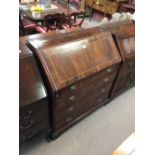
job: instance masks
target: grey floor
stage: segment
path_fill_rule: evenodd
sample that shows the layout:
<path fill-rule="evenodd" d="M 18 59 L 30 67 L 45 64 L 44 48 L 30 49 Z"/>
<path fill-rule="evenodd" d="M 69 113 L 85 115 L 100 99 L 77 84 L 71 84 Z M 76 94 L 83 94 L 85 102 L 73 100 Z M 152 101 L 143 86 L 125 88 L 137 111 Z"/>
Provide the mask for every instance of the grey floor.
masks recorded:
<path fill-rule="evenodd" d="M 20 155 L 110 155 L 130 134 L 134 132 L 134 100 L 135 90 L 136 89 L 132 88 L 122 94 L 107 105 L 102 107 L 93 113 L 88 116 L 77 124 L 75 125 L 64 133 L 57 139 L 48 143 L 41 137 L 37 138 L 30 142 L 25 144 L 20 147 Z"/>

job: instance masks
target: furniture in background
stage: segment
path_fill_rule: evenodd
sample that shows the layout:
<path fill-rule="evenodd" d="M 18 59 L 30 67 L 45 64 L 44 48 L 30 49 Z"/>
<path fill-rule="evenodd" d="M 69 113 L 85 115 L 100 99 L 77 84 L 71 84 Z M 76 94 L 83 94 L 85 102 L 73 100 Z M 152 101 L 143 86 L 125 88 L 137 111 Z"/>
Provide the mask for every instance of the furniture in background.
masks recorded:
<path fill-rule="evenodd" d="M 63 20 L 62 25 L 64 29 L 66 29 L 74 27 L 80 27 L 80 29 L 85 19 L 85 11 L 80 11 L 82 12 L 74 12 L 72 13 L 67 17 Z"/>
<path fill-rule="evenodd" d="M 37 65 L 34 57 L 31 51 L 24 43 L 20 42 L 19 65 L 19 140 L 20 144 L 32 138 L 40 133 L 44 133 L 47 137 L 49 137 L 49 133 L 51 129 L 49 123 L 49 117 L 47 92 L 46 91 L 42 80 L 41 77 L 39 69 Z"/>
<path fill-rule="evenodd" d="M 27 18 L 20 13 L 19 14 L 19 29 L 20 35 L 24 35 L 33 34 L 35 31 L 36 33 L 36 27 L 39 25 L 37 23 Z"/>
<path fill-rule="evenodd" d="M 65 15 L 60 13 L 55 13 L 57 14 L 50 14 L 46 16 L 45 15 L 44 21 L 44 25 L 46 29 L 46 32 L 49 32 L 50 31 L 63 29 L 62 25 L 62 21 L 65 19 Z"/>
<path fill-rule="evenodd" d="M 130 28 L 128 29 L 121 30 L 121 29 L 116 32 L 114 32 L 115 38 L 117 42 L 118 47 L 123 61 L 118 72 L 112 93 L 112 96 L 115 96 L 127 89 L 135 85 L 135 28 L 134 26 L 130 26 Z"/>
<path fill-rule="evenodd" d="M 134 13 L 135 11 L 135 0 L 128 0 L 128 3 L 126 4 L 121 4 L 120 7 L 119 11 L 122 12 L 127 12 Z"/>
<path fill-rule="evenodd" d="M 42 5 L 38 8 L 35 8 L 35 5 L 36 7 L 38 3 L 39 5 L 39 2 L 29 3 L 28 5 L 24 3 L 19 5 L 21 6 L 19 7 L 21 12 L 28 18 L 36 22 L 43 22 L 44 18 L 49 14 L 63 13 L 66 15 L 64 16 L 69 16 L 71 13 L 76 12 L 81 12 L 81 9 L 78 10 L 74 9 L 70 8 L 72 7 L 67 7 L 69 6 L 65 3 L 61 3 L 60 1 L 54 1 L 51 3 L 51 7 L 45 8 L 44 5 Z M 41 9 L 39 10 L 34 10 L 36 9 Z"/>
<path fill-rule="evenodd" d="M 90 14 L 93 14 L 93 10 L 96 10 L 101 12 L 105 14 L 105 16 L 107 15 L 111 15 L 118 11 L 119 6 L 119 2 L 115 1 L 105 0 L 86 0 L 86 7 L 90 7 L 92 9 L 92 13 Z"/>

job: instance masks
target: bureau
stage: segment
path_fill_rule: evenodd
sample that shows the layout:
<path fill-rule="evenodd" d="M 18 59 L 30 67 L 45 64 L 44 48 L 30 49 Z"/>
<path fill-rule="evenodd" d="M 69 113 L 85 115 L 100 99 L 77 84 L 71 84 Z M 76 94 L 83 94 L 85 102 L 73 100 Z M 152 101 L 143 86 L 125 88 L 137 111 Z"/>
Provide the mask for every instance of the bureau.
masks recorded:
<path fill-rule="evenodd" d="M 135 28 L 133 24 L 132 25 L 128 25 L 128 28 L 123 28 L 118 31 L 115 31 L 114 33 L 115 39 L 119 49 L 119 51 L 123 61 L 122 62 L 120 66 L 120 67 L 111 95 L 114 96 L 115 96 L 123 92 L 127 89 L 135 85 Z"/>
<path fill-rule="evenodd" d="M 32 53 L 24 43 L 20 42 L 19 45 L 20 45 L 19 62 L 19 140 L 20 144 L 30 139 L 40 133 L 43 132 L 48 135 L 48 131 L 51 130 L 49 125 L 49 121 L 48 102 L 47 93 L 43 84 L 38 68 Z"/>
<path fill-rule="evenodd" d="M 20 56 L 19 58 L 20 62 L 19 66 L 20 72 L 20 122 L 20 141 L 21 143 L 42 132 L 48 135 L 50 131 L 51 138 L 55 139 L 64 131 L 95 110 L 101 106 L 107 104 L 111 99 L 124 91 L 134 85 L 135 64 L 134 47 L 134 25 L 131 21 L 126 23 L 118 23 L 101 27 L 97 27 L 86 29 L 75 29 L 63 30 L 56 32 L 52 32 L 45 34 L 38 34 L 20 38 Z"/>
<path fill-rule="evenodd" d="M 86 6 L 87 6 L 91 8 L 107 14 L 110 14 L 111 15 L 117 12 L 119 7 L 119 3 L 117 1 L 103 0 L 86 0 Z"/>
<path fill-rule="evenodd" d="M 28 46 L 33 52 L 36 58 L 39 63 L 39 67 L 42 71 L 42 72 L 49 97 L 50 121 L 52 126 L 52 133 L 51 135 L 54 140 L 58 136 L 64 131 L 75 123 L 102 105 L 106 104 L 109 100 L 109 96 L 119 68 L 122 60 L 118 50 L 112 36 L 110 32 L 106 32 L 96 31 L 96 33 L 86 30 L 85 34 L 83 29 L 83 31 L 70 32 L 66 35 L 64 34 L 57 37 L 40 38 L 39 40 L 33 39 L 28 39 Z"/>

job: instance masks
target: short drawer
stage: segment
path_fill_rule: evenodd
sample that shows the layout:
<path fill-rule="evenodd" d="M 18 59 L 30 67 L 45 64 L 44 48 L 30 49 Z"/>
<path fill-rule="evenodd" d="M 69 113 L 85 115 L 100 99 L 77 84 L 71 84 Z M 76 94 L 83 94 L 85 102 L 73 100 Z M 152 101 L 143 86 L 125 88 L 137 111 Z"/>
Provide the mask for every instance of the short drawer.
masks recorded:
<path fill-rule="evenodd" d="M 32 127 L 34 128 L 31 128 L 19 134 L 19 139 L 20 143 L 21 143 L 32 138 L 36 135 L 43 131 L 47 130 L 49 128 L 48 123 L 49 122 L 45 119 L 46 120 L 43 120 L 34 126 Z"/>
<path fill-rule="evenodd" d="M 84 100 L 86 97 L 87 96 L 91 93 L 96 93 L 96 89 L 97 90 L 101 87 L 105 88 L 103 87 L 105 86 L 109 83 L 113 81 L 116 75 L 116 72 L 114 72 L 112 73 L 102 77 L 102 79 L 97 80 L 94 82 L 89 84 L 89 85 L 82 87 L 77 91 L 71 93 L 66 94 L 66 96 L 58 96 L 60 97 L 56 99 L 56 110 L 60 110 L 66 107 L 67 105 L 76 103 L 77 102 L 80 100 Z"/>
<path fill-rule="evenodd" d="M 22 121 L 27 119 L 32 118 L 37 114 L 43 111 L 48 111 L 48 102 L 47 98 L 42 100 L 41 100 L 35 103 L 30 105 L 23 108 L 20 108 L 19 113 L 19 121 Z"/>
<path fill-rule="evenodd" d="M 77 111 L 71 114 L 65 116 L 65 119 L 61 120 L 57 122 L 56 123 L 56 130 L 57 130 L 64 127 L 75 120 L 76 119 L 80 118 L 80 117 L 82 114 L 87 112 L 92 109 L 92 108 L 97 106 L 106 101 L 107 101 L 108 97 L 108 93 L 109 95 L 108 91 L 107 93 L 103 94 L 105 95 L 99 96 L 93 100 L 92 100 L 87 103 L 87 106 L 85 103 L 85 106 L 80 107 Z"/>
<path fill-rule="evenodd" d="M 49 119 L 48 116 L 49 118 L 48 111 L 47 110 L 43 110 L 39 112 L 36 114 L 32 116 L 34 117 L 30 117 L 24 120 L 21 120 L 19 123 L 19 129 L 20 133 L 25 131 L 29 129 L 34 127 L 35 125 L 43 120 L 48 120 Z"/>

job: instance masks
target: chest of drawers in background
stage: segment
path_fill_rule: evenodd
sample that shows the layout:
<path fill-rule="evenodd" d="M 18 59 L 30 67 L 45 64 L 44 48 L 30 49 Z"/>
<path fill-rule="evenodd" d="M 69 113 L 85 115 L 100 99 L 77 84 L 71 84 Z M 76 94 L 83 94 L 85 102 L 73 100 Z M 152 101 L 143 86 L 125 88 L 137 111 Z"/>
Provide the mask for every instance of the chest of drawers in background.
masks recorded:
<path fill-rule="evenodd" d="M 61 35 L 57 38 L 53 39 L 52 36 L 45 39 L 34 40 L 32 39 L 28 41 L 28 45 L 31 49 L 35 55 L 40 65 L 45 80 L 46 86 L 50 100 L 49 99 L 50 117 L 50 121 L 52 125 L 52 137 L 53 139 L 60 135 L 64 131 L 75 123 L 102 105 L 106 104 L 108 102 L 111 89 L 117 74 L 118 69 L 122 60 L 114 41 L 112 36 L 110 32 L 101 32 L 99 31 L 93 34 L 90 29 L 90 32 L 84 33 L 84 31 L 72 32 L 72 34 L 68 34 L 61 39 Z"/>
<path fill-rule="evenodd" d="M 117 12 L 119 7 L 119 3 L 116 1 L 102 0 L 86 0 L 86 4 L 85 5 L 93 9 L 97 10 L 101 12 L 106 13 L 111 15 Z"/>
<path fill-rule="evenodd" d="M 112 93 L 112 96 L 115 96 L 123 92 L 127 89 L 135 85 L 135 28 L 134 24 L 128 24 L 130 25 L 126 25 L 126 29 L 125 27 L 113 33 L 116 40 L 116 42 L 118 46 L 119 51 L 123 61 L 122 60 L 121 66 L 116 79 Z"/>
<path fill-rule="evenodd" d="M 21 42 L 18 44 L 20 45 L 19 64 L 19 83 L 20 81 L 19 88 L 19 135 L 20 139 L 19 137 L 20 144 L 30 139 L 36 135 L 42 132 L 43 132 L 47 133 L 49 129 L 49 119 L 48 104 L 48 100 L 46 92 L 43 84 L 41 78 L 37 65 L 31 51 Z"/>

